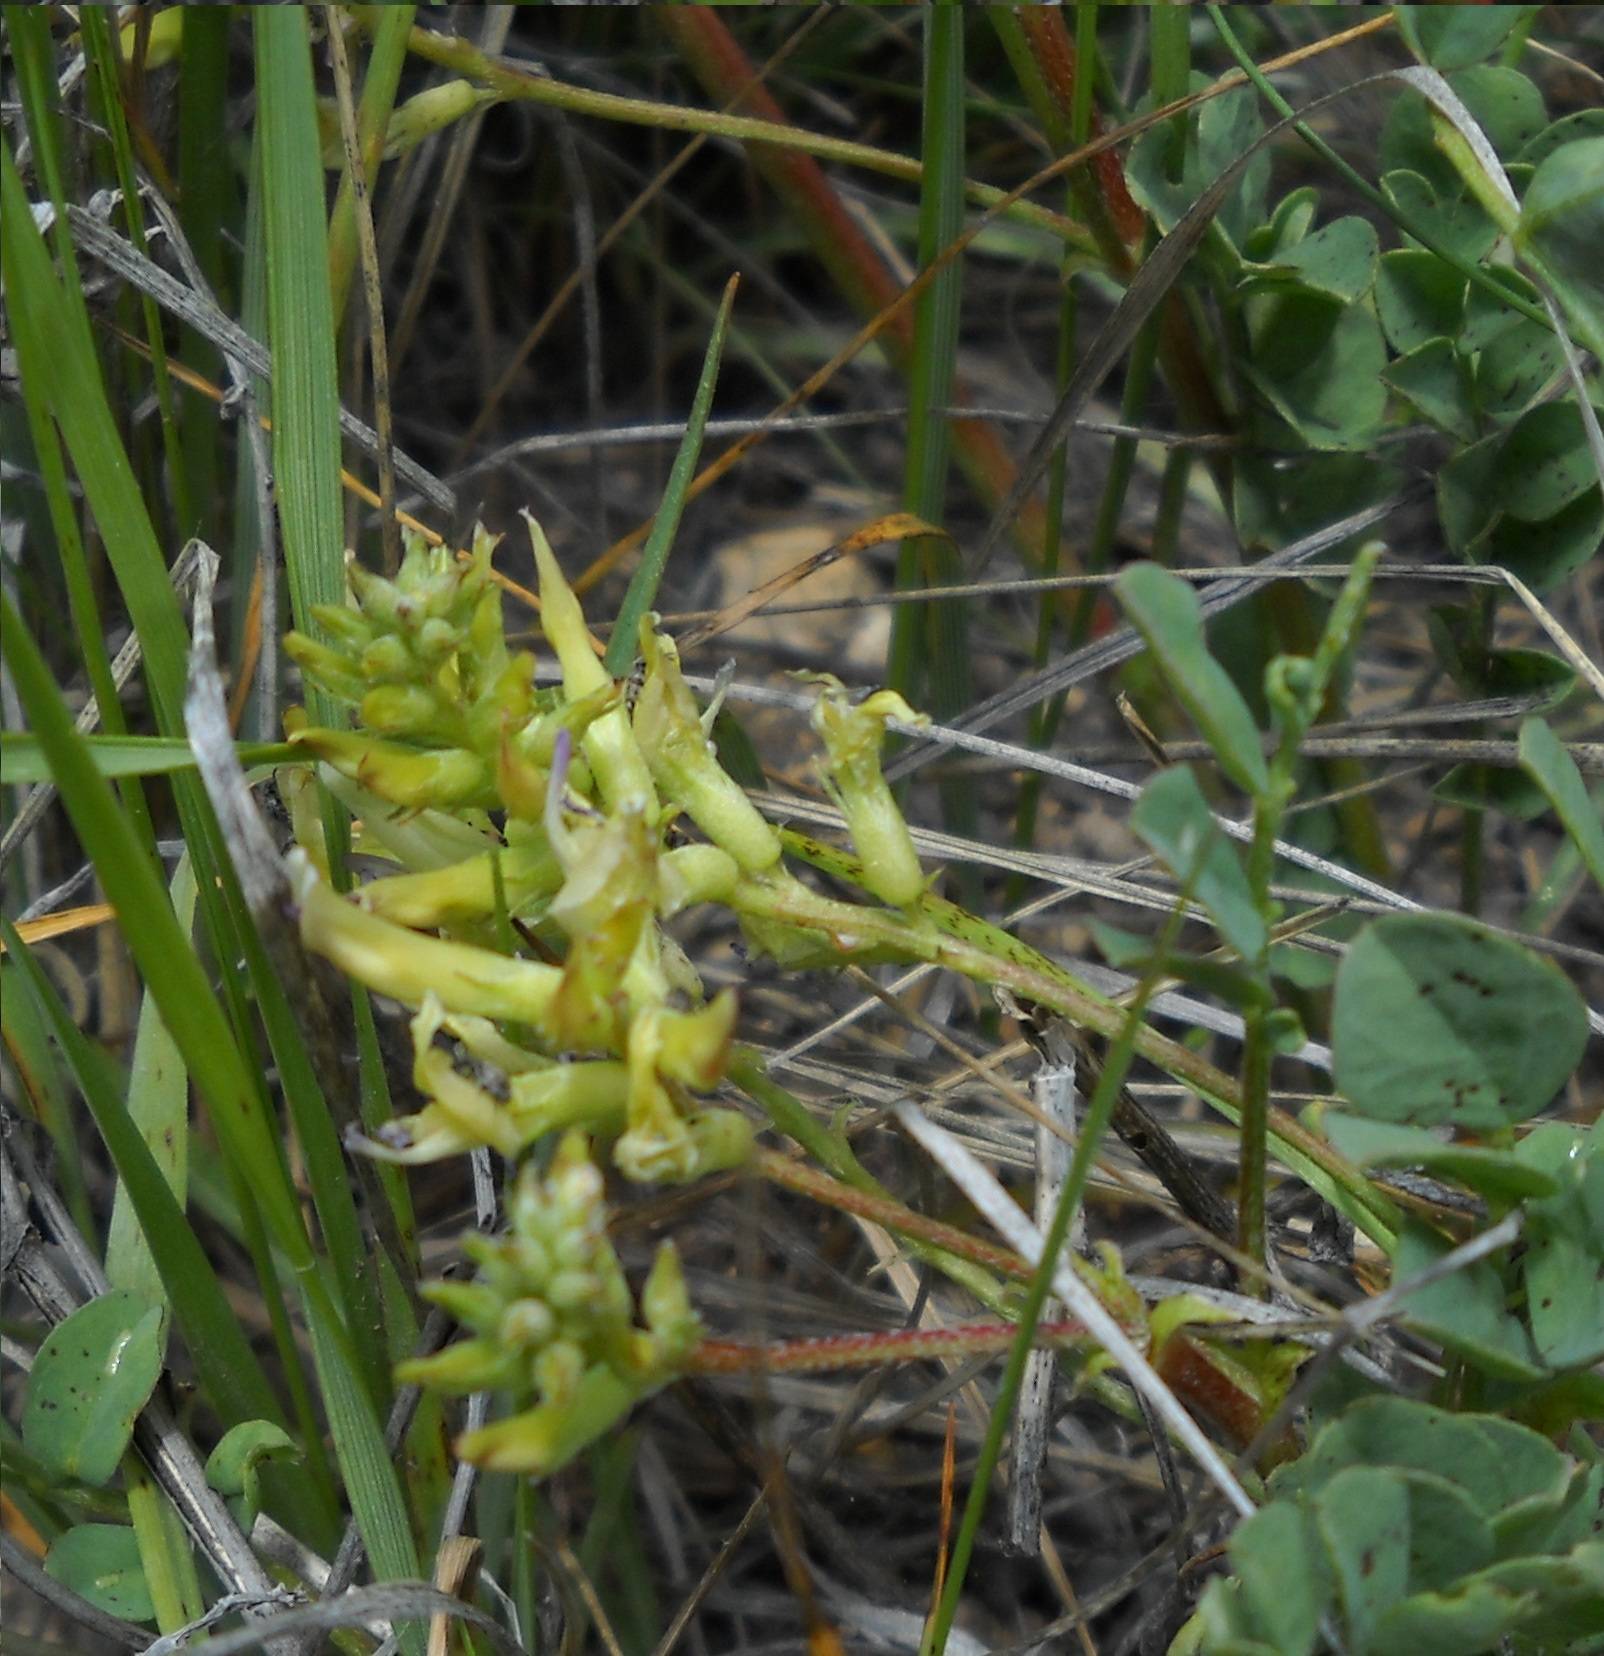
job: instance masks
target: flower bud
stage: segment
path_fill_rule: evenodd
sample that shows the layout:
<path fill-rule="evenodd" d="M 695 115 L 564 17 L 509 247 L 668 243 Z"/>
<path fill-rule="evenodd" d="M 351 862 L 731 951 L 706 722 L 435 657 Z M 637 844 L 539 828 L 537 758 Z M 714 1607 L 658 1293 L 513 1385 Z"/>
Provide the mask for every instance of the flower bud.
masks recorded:
<path fill-rule="evenodd" d="M 337 896 L 318 876 L 307 855 L 296 847 L 287 856 L 288 869 L 304 944 L 371 989 L 418 1007 L 432 991 L 445 1009 L 543 1027 L 562 978 L 560 969 L 539 962 L 511 959 L 471 945 L 430 938 L 394 925 Z"/>
<path fill-rule="evenodd" d="M 343 774 L 391 803 L 410 809 L 430 807 L 441 809 L 471 805 L 490 807 L 497 803 L 489 767 L 481 758 L 462 749 L 421 750 L 405 747 L 361 733 L 312 728 L 299 732 L 291 738 Z"/>
<path fill-rule="evenodd" d="M 863 868 L 863 884 L 885 903 L 901 907 L 914 903 L 924 890 L 925 882 L 908 828 L 881 770 L 880 748 L 887 719 L 912 724 L 928 723 L 926 717 L 916 713 L 896 691 L 876 691 L 855 707 L 848 702 L 844 687 L 830 675 L 812 675 L 825 687 L 813 712 L 812 724 L 826 745 L 827 757 L 820 769 L 826 787 L 846 818 L 848 829 Z"/>
<path fill-rule="evenodd" d="M 722 766 L 703 727 L 694 698 L 681 673 L 676 648 L 670 639 L 657 635 L 649 617 L 642 620 L 640 642 L 648 671 L 635 707 L 633 730 L 659 787 L 670 801 L 681 806 L 707 835 L 748 873 L 761 873 L 780 861 L 780 838 Z"/>

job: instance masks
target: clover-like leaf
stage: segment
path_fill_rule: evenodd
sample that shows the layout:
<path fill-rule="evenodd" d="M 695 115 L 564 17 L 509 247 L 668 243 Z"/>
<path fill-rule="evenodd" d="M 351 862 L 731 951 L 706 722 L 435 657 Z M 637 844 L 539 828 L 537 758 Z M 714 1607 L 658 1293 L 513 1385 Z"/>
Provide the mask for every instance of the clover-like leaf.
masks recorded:
<path fill-rule="evenodd" d="M 1604 890 L 1604 831 L 1597 809 L 1573 760 L 1545 722 L 1534 715 L 1523 723 L 1518 741 L 1522 765 L 1543 792 L 1574 841 L 1586 867 L 1599 887 Z"/>
<path fill-rule="evenodd" d="M 1424 1125 L 1447 1121 L 1463 1128 L 1491 1129 L 1530 1117 L 1547 1104 L 1579 1063 L 1586 1036 L 1586 1011 L 1574 987 L 1557 967 L 1491 929 L 1460 917 L 1438 914 L 1388 916 L 1360 932 L 1338 972 L 1331 1039 L 1339 1088 L 1356 1112 L 1377 1120 Z"/>
<path fill-rule="evenodd" d="M 130 1441 L 136 1419 L 155 1386 L 161 1370 L 161 1310 L 130 1290 L 115 1290 L 87 1303 L 57 1326 L 41 1346 L 30 1371 L 22 1421 L 23 1444 L 37 1458 L 65 1478 L 98 1485 L 109 1481 Z"/>
<path fill-rule="evenodd" d="M 1221 768 L 1247 793 L 1258 794 L 1268 788 L 1268 772 L 1254 718 L 1229 675 L 1207 650 L 1200 604 L 1191 586 L 1154 563 L 1129 565 L 1119 576 L 1115 588 L 1129 618 L 1151 648 L 1157 666 L 1209 744 Z"/>
<path fill-rule="evenodd" d="M 1214 821 L 1191 767 L 1179 763 L 1159 772 L 1144 788 L 1131 814 L 1132 827 L 1211 916 L 1223 939 L 1246 960 L 1257 960 L 1269 936 L 1236 850 Z"/>
<path fill-rule="evenodd" d="M 43 1565 L 48 1575 L 104 1612 L 135 1622 L 154 1621 L 156 1613 L 134 1530 L 125 1524 L 87 1523 L 70 1528 L 52 1543 Z"/>

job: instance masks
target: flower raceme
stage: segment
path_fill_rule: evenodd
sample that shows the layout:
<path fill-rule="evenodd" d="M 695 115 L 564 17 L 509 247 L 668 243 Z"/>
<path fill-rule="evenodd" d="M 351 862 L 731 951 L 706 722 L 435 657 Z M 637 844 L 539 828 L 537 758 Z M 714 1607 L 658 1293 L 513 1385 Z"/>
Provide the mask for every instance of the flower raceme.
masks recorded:
<path fill-rule="evenodd" d="M 279 777 L 299 843 L 289 859 L 303 942 L 361 983 L 412 1008 L 414 1110 L 349 1141 L 361 1154 L 412 1165 L 487 1147 L 521 1167 L 509 1237 L 465 1239 L 479 1279 L 428 1290 L 459 1315 L 472 1337 L 404 1370 L 404 1377 L 449 1390 L 505 1388 L 523 1411 L 463 1440 L 458 1451 L 486 1465 L 548 1472 L 675 1372 L 700 1335 L 671 1249 L 661 1253 L 641 1296 L 646 1329 L 635 1326 L 627 1284 L 606 1240 L 597 1147 L 632 1181 L 683 1181 L 743 1164 L 752 1152 L 748 1117 L 706 1101 L 725 1081 L 737 1014 L 731 990 L 707 997 L 695 968 L 663 923 L 698 902 L 761 910 L 778 893 L 797 914 L 822 901 L 783 866 L 781 839 L 722 766 L 673 644 L 647 616 L 640 631 L 644 673 L 632 704 L 601 664 L 578 604 L 538 526 L 530 519 L 545 639 L 561 669 L 561 686 L 538 688 L 533 654 L 508 648 L 490 562 L 496 541 L 481 529 L 461 557 L 412 535 L 393 579 L 349 565 L 350 604 L 315 609 L 319 638 L 292 633 L 286 647 L 309 680 L 355 708 L 356 729 L 316 728 L 296 709 L 285 726 L 330 793 L 352 813 L 354 847 L 390 869 L 341 897 L 330 884 L 311 772 L 290 766 Z M 872 895 L 911 915 L 925 885 L 910 837 L 879 767 L 885 720 L 917 721 L 902 697 L 882 690 L 856 707 L 828 677 L 813 720 L 827 750 L 820 769 L 847 822 Z M 525 1158 L 534 1145 L 560 1140 L 545 1180 Z M 803 922 L 787 928 L 827 951 L 835 933 Z"/>

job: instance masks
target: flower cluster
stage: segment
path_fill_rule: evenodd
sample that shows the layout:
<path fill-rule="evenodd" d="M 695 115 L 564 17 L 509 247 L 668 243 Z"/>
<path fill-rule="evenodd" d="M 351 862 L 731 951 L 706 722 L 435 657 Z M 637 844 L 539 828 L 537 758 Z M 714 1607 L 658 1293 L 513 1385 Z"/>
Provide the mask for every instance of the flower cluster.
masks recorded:
<path fill-rule="evenodd" d="M 456 1394 L 495 1388 L 530 1406 L 460 1438 L 458 1455 L 491 1469 L 548 1475 L 620 1418 L 633 1404 L 677 1374 L 701 1335 L 672 1243 L 661 1246 L 640 1295 L 642 1326 L 638 1326 L 628 1284 L 607 1234 L 603 1182 L 581 1133 L 569 1131 L 560 1141 L 545 1178 L 529 1163 L 521 1171 L 510 1205 L 510 1229 L 504 1237 L 468 1236 L 463 1246 L 480 1269 L 472 1283 L 436 1282 L 425 1286 L 426 1297 L 450 1311 L 471 1334 L 436 1355 L 401 1364 L 397 1378 Z"/>
<path fill-rule="evenodd" d="M 417 1108 L 350 1142 L 364 1154 L 410 1165 L 488 1147 L 515 1163 L 540 1140 L 562 1135 L 548 1178 L 521 1171 L 509 1237 L 466 1239 L 480 1280 L 428 1289 L 472 1330 L 472 1337 L 403 1373 L 446 1390 L 504 1389 L 535 1406 L 465 1438 L 458 1451 L 489 1466 L 549 1471 L 674 1371 L 698 1336 L 672 1251 L 661 1253 L 642 1295 L 645 1330 L 635 1325 L 627 1286 L 606 1238 L 594 1143 L 633 1181 L 681 1181 L 744 1163 L 753 1145 L 747 1116 L 706 1102 L 726 1077 L 737 1011 L 731 991 L 710 996 L 664 923 L 694 903 L 722 902 L 741 916 L 751 942 L 775 951 L 851 952 L 855 906 L 820 897 L 784 868 L 781 838 L 722 767 L 674 646 L 647 616 L 638 639 L 645 669 L 632 703 L 601 663 L 578 604 L 538 526 L 531 520 L 544 635 L 561 669 L 561 686 L 538 688 L 533 654 L 508 649 L 486 533 L 460 558 L 413 535 L 393 579 L 350 566 L 351 605 L 315 609 L 322 638 L 291 635 L 287 647 L 309 681 L 356 708 L 356 729 L 315 727 L 297 710 L 285 724 L 310 764 L 279 773 L 298 843 L 289 860 L 303 943 L 369 988 L 411 1007 Z M 917 719 L 901 698 L 883 691 L 855 708 L 831 679 L 814 720 L 826 748 L 822 777 L 846 815 L 870 893 L 906 916 L 914 914 L 924 879 L 878 761 L 885 719 Z M 315 777 L 352 813 L 357 848 L 395 868 L 342 897 L 329 880 Z"/>

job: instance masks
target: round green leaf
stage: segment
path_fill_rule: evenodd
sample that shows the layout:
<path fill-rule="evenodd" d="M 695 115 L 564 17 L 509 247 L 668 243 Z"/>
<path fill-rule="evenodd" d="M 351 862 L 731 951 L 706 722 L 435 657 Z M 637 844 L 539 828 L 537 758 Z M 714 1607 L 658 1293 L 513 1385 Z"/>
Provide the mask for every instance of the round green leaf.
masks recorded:
<path fill-rule="evenodd" d="M 71 1528 L 52 1543 L 43 1565 L 47 1574 L 101 1610 L 133 1622 L 153 1622 L 155 1611 L 133 1528 L 122 1525 L 91 1523 Z"/>
<path fill-rule="evenodd" d="M 1399 248 L 1381 255 L 1376 281 L 1376 304 L 1383 330 L 1395 351 L 1406 353 L 1436 338 L 1451 338 L 1457 334 L 1465 308 L 1466 280 L 1462 273 L 1430 251 L 1422 248 Z"/>
<path fill-rule="evenodd" d="M 161 1311 L 130 1291 L 116 1290 L 88 1303 L 56 1327 L 41 1347 L 29 1376 L 22 1421 L 23 1443 L 37 1458 L 64 1477 L 96 1485 L 109 1481 L 128 1445 L 136 1418 L 154 1387 L 161 1370 Z"/>
<path fill-rule="evenodd" d="M 1549 519 L 1599 483 L 1579 408 L 1569 398 L 1531 409 L 1514 424 L 1499 455 L 1497 485 L 1503 509 L 1514 517 L 1531 523 Z"/>
<path fill-rule="evenodd" d="M 1332 1574 L 1308 1509 L 1289 1502 L 1271 1502 L 1243 1522 L 1232 1534 L 1229 1551 L 1240 1585 L 1240 1606 L 1269 1647 L 1292 1656 L 1312 1650 L 1333 1590 Z"/>
<path fill-rule="evenodd" d="M 1373 1119 L 1429 1125 L 1447 1120 L 1462 1128 L 1488 1129 L 1525 1119 L 1545 1107 L 1578 1064 L 1587 1034 L 1586 1011 L 1577 992 L 1556 966 L 1488 928 L 1454 915 L 1417 914 L 1386 917 L 1364 929 L 1352 945 L 1337 976 L 1332 1039 L 1337 1085 L 1354 1110 Z"/>
<path fill-rule="evenodd" d="M 1393 360 L 1381 377 L 1434 425 L 1465 443 L 1473 442 L 1477 434 L 1477 423 L 1472 404 L 1470 371 L 1463 357 L 1456 351 L 1450 338 L 1433 338 Z"/>
<path fill-rule="evenodd" d="M 1408 5 L 1393 8 L 1401 31 L 1421 60 L 1445 73 L 1478 63 L 1492 55 L 1531 8 L 1509 5 L 1485 6 L 1440 6 Z"/>
<path fill-rule="evenodd" d="M 1568 143 L 1543 159 L 1525 192 L 1517 238 L 1604 303 L 1604 274 L 1598 250 L 1604 243 L 1604 135 Z"/>
<path fill-rule="evenodd" d="M 1342 449 L 1360 446 L 1375 432 L 1385 414 L 1386 388 L 1380 377 L 1388 357 L 1376 315 L 1362 305 L 1344 305 L 1302 289 L 1259 299 L 1252 323 L 1253 355 L 1244 372 L 1284 420 L 1314 449 Z"/>
<path fill-rule="evenodd" d="M 1383 1613 L 1407 1594 L 1410 1545 L 1410 1500 L 1403 1476 L 1384 1467 L 1353 1466 L 1337 1474 L 1319 1492 L 1314 1501 L 1316 1521 L 1336 1578 L 1338 1595 L 1352 1648 L 1368 1650 L 1371 1631 Z"/>
<path fill-rule="evenodd" d="M 1557 150 L 1570 143 L 1588 138 L 1604 137 L 1604 105 L 1579 110 L 1552 123 L 1546 127 L 1524 146 L 1520 153 L 1519 161 L 1536 166 Z"/>
<path fill-rule="evenodd" d="M 1507 161 L 1514 158 L 1548 123 L 1542 95 L 1530 79 L 1515 69 L 1496 65 L 1478 65 L 1446 73 L 1449 85 L 1484 132 L 1496 153 Z M 1391 103 L 1380 141 L 1381 170 L 1409 169 L 1428 179 L 1442 203 L 1465 200 L 1465 183 L 1436 141 L 1430 104 L 1424 95 L 1410 89 Z M 1444 16 L 1464 8 L 1443 8 Z"/>
<path fill-rule="evenodd" d="M 1538 593 L 1546 592 L 1585 564 L 1604 542 L 1604 494 L 1591 490 L 1558 513 L 1540 523 L 1528 523 L 1512 517 L 1503 518 L 1479 545 L 1478 558 L 1507 568 Z"/>
<path fill-rule="evenodd" d="M 205 1473 L 208 1483 L 228 1498 L 246 1532 L 250 1530 L 260 1503 L 259 1488 L 259 1465 L 262 1460 L 298 1456 L 299 1450 L 293 1439 L 277 1424 L 263 1419 L 241 1422 L 226 1433 L 206 1460 Z"/>
<path fill-rule="evenodd" d="M 1280 247 L 1263 262 L 1246 266 L 1245 285 L 1295 285 L 1348 304 L 1369 292 L 1376 273 L 1378 245 L 1375 229 L 1365 220 L 1351 216 L 1337 220 L 1301 240 Z"/>

